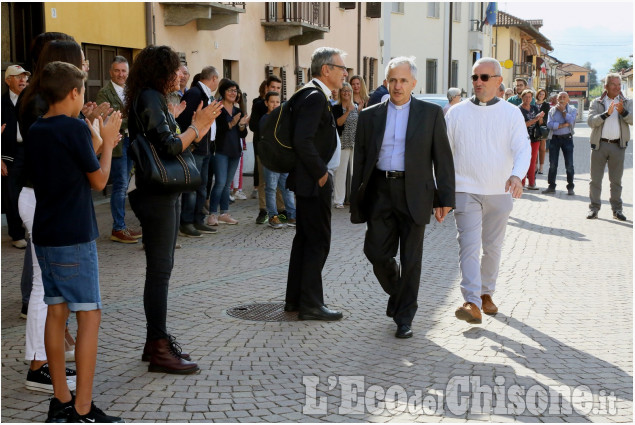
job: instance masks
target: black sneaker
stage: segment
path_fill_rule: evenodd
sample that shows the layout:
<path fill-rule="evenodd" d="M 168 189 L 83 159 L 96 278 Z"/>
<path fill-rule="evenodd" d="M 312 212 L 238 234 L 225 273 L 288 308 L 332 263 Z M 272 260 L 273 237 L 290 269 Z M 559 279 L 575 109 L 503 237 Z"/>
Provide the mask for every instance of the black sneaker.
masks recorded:
<path fill-rule="evenodd" d="M 27 318 L 28 310 L 28 303 L 22 303 L 22 306 L 20 316 L 21 318 L 25 319 Z"/>
<path fill-rule="evenodd" d="M 68 422 L 77 423 L 125 423 L 125 420 L 121 418 L 107 415 L 100 409 L 95 406 L 94 402 L 91 402 L 91 409 L 88 414 L 84 415 L 79 415 L 73 406 L 68 418 Z"/>
<path fill-rule="evenodd" d="M 621 221 L 626 221 L 627 219 L 621 210 L 617 210 L 613 211 L 613 218 L 614 218 Z"/>
<path fill-rule="evenodd" d="M 45 364 L 36 370 L 28 370 L 26 382 L 26 388 L 31 390 L 45 392 L 53 394 L 54 392 L 48 364 Z M 73 369 L 66 368 L 67 383 L 70 391 L 74 391 L 76 387 L 76 373 Z"/>
<path fill-rule="evenodd" d="M 194 223 L 193 225 L 195 229 L 201 233 L 208 234 L 213 234 L 217 233 L 217 229 L 211 226 L 209 226 L 203 223 Z"/>
<path fill-rule="evenodd" d="M 256 224 L 263 224 L 267 222 L 268 220 L 268 215 L 266 211 L 264 210 L 260 210 L 259 214 L 256 219 Z"/>
<path fill-rule="evenodd" d="M 278 213 L 278 219 L 279 219 L 281 223 L 286 224 L 288 219 L 286 210 L 282 210 L 284 211 Z"/>
<path fill-rule="evenodd" d="M 70 401 L 65 403 L 60 402 L 56 397 L 51 399 L 47 418 L 45 422 L 48 423 L 65 423 L 69 422 L 69 415 L 73 409 L 74 403 L 74 396 Z"/>

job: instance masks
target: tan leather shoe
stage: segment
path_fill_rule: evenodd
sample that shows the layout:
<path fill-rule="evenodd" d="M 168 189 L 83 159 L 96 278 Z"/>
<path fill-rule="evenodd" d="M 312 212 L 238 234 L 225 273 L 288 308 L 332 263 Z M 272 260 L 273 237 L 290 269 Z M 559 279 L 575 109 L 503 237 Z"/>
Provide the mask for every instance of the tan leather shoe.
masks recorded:
<path fill-rule="evenodd" d="M 498 308 L 497 307 L 493 302 L 491 296 L 486 294 L 481 296 L 482 302 L 482 309 L 483 313 L 490 315 L 494 315 L 498 312 Z"/>
<path fill-rule="evenodd" d="M 473 303 L 467 302 L 460 307 L 455 311 L 455 315 L 458 319 L 467 321 L 469 323 L 476 324 L 480 324 L 482 321 L 482 317 L 480 309 Z"/>

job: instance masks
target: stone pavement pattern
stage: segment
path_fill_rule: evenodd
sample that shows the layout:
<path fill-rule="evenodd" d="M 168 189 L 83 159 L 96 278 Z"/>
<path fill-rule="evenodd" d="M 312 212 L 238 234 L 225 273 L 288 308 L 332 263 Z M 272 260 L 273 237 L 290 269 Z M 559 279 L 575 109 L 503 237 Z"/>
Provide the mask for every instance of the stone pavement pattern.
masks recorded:
<path fill-rule="evenodd" d="M 568 197 L 561 156 L 556 196 L 527 191 L 514 205 L 504 246 L 498 288 L 494 298 L 500 309 L 495 317 L 484 316 L 482 325 L 471 326 L 454 318 L 454 310 L 462 303 L 455 224 L 451 214 L 444 224 L 433 223 L 426 228 L 419 310 L 413 324 L 414 338 L 405 341 L 394 338 L 395 324 L 385 316 L 386 297 L 362 252 L 364 225 L 350 225 L 348 210 L 333 210 L 333 236 L 331 252 L 324 271 L 326 303 L 345 312 L 342 322 L 258 322 L 229 317 L 226 310 L 244 303 L 283 302 L 292 229 L 275 230 L 254 223 L 257 212 L 256 200 L 236 201 L 230 211 L 241 223 L 236 226 L 220 226 L 218 234 L 196 239 L 180 238 L 170 289 L 168 329 L 200 365 L 200 374 L 185 376 L 150 373 L 140 359 L 145 334 L 142 298 L 146 262 L 140 245 L 123 245 L 109 241 L 110 211 L 107 203 L 98 204 L 100 277 L 104 306 L 94 394 L 96 405 L 131 422 L 352 422 L 429 421 L 626 422 L 633 421 L 633 328 L 632 146 L 628 147 L 624 180 L 625 223 L 613 220 L 608 202 L 608 178 L 604 179 L 603 206 L 598 220 L 587 220 L 589 168 L 588 128 L 580 123 L 575 140 L 576 196 Z M 2 249 L 2 420 L 8 422 L 44 422 L 49 396 L 24 389 L 27 366 L 23 360 L 25 321 L 19 318 L 20 301 L 19 280 L 24 252 L 11 248 L 4 229 Z M 607 409 L 598 402 L 598 395 L 615 394 L 614 411 L 609 415 L 589 409 L 544 409 L 548 396 L 514 398 L 514 383 L 527 389 L 587 386 L 595 398 L 594 408 Z M 486 408 L 479 414 L 478 401 L 469 409 L 449 409 L 463 399 L 449 400 L 461 377 L 480 378 L 479 385 L 499 385 L 508 395 L 504 411 Z M 421 395 L 445 393 L 447 403 L 424 410 L 412 403 Z M 357 404 L 345 383 L 361 378 L 361 414 L 345 407 Z M 384 406 L 376 402 L 373 384 L 387 391 Z M 470 396 L 477 390 L 463 385 L 460 395 Z M 407 406 L 403 396 L 394 385 L 402 387 L 411 401 Z M 317 387 L 318 402 L 305 399 Z M 546 168 L 537 185 L 546 188 Z M 575 392 L 573 401 L 583 401 L 585 395 Z M 527 409 L 523 402 L 544 408 Z"/>

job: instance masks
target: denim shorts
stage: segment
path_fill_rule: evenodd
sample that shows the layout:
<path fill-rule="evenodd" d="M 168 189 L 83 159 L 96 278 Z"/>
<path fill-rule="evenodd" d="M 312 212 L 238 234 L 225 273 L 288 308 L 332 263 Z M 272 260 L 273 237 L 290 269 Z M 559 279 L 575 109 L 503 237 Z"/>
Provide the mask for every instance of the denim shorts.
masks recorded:
<path fill-rule="evenodd" d="M 97 310 L 102 308 L 99 285 L 98 257 L 95 241 L 73 245 L 57 247 L 41 247 L 34 244 L 38 262 L 41 268 L 44 291 L 44 302 L 48 305 L 67 303 L 69 310 L 75 312 Z"/>

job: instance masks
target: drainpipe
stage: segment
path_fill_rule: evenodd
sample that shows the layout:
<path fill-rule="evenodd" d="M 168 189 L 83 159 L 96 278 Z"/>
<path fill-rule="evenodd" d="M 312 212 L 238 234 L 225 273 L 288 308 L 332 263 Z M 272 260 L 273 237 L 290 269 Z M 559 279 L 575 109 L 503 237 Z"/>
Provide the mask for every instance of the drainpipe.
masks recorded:
<path fill-rule="evenodd" d="M 145 25 L 146 45 L 150 45 L 155 43 L 154 19 L 153 10 L 153 3 L 149 2 L 144 3 L 145 13 Z"/>
<path fill-rule="evenodd" d="M 448 46 L 449 44 L 448 61 L 448 84 L 447 89 L 451 88 L 452 80 L 452 30 L 453 24 L 452 26 L 453 18 L 453 2 L 450 2 L 449 13 L 449 41 Z"/>
<path fill-rule="evenodd" d="M 358 1 L 357 13 L 358 11 L 357 34 L 357 65 L 356 74 L 361 75 L 361 65 L 360 67 L 361 61 L 361 13 L 362 3 Z"/>

